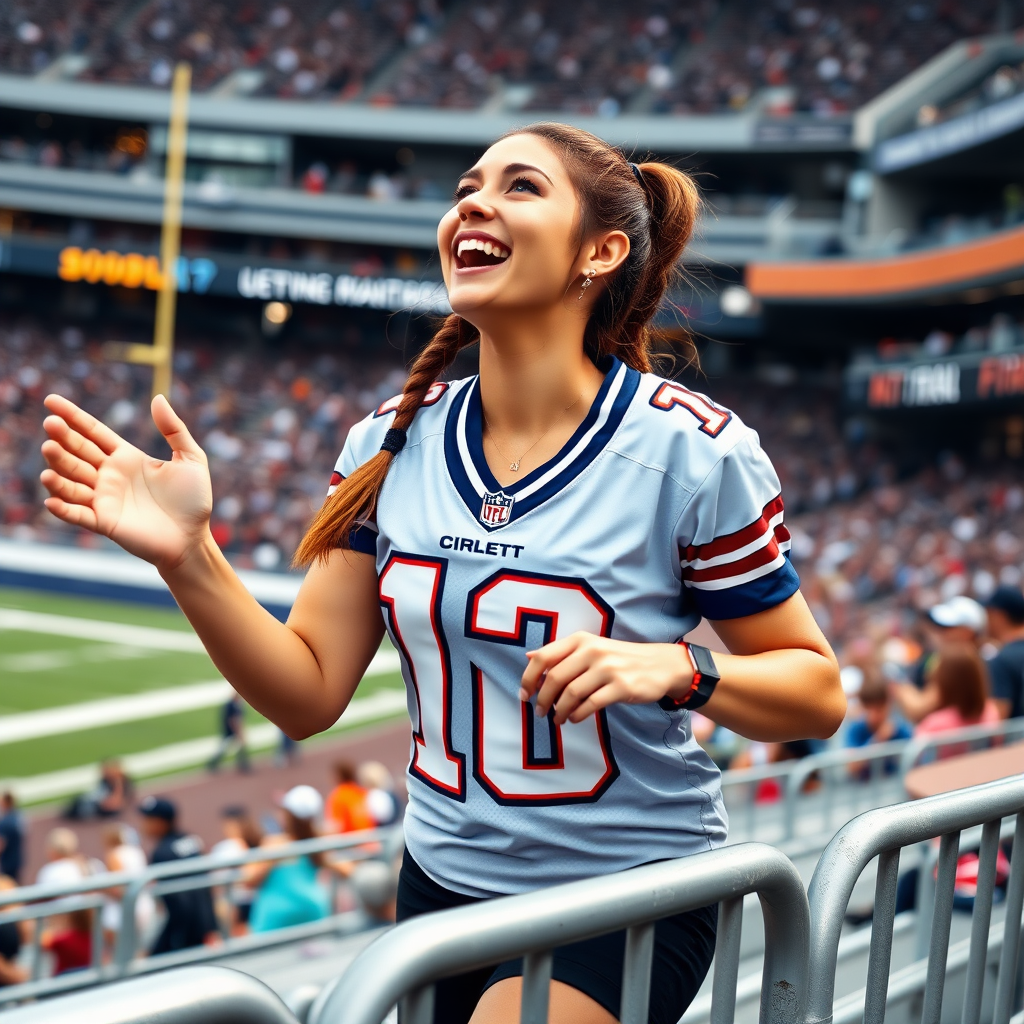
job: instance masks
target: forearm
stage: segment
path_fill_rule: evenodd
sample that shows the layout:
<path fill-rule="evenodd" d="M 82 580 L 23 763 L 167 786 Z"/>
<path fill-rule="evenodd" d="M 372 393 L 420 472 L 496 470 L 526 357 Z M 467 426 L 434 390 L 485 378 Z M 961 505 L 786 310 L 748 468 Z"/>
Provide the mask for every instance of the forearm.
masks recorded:
<path fill-rule="evenodd" d="M 332 725 L 344 707 L 334 708 L 321 669 L 309 645 L 288 626 L 274 618 L 247 591 L 209 534 L 178 566 L 163 575 L 175 599 L 203 643 L 215 665 L 247 702 L 293 737 L 304 736 Z"/>
<path fill-rule="evenodd" d="M 839 727 L 845 714 L 846 704 L 838 678 L 838 666 L 829 653 L 797 648 L 774 650 L 750 655 L 714 654 L 714 659 L 721 676 L 713 694 L 700 711 L 714 721 L 748 738 L 768 742 L 830 737 Z M 671 696 L 682 697 L 683 693 L 672 693 Z"/>

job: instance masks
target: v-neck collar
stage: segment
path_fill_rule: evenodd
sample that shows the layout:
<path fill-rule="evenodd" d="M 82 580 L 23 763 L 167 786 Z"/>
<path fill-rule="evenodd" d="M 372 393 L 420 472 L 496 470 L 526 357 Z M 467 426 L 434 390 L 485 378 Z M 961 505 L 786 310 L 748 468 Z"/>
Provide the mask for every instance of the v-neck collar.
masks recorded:
<path fill-rule="evenodd" d="M 483 422 L 478 377 L 473 379 L 454 396 L 447 417 L 445 432 L 445 456 L 450 476 L 471 513 L 486 530 L 493 531 L 509 524 L 559 492 L 588 466 L 606 446 L 620 423 L 639 385 L 640 375 L 613 356 L 601 365 L 606 377 L 586 416 L 570 438 L 555 456 L 519 480 L 504 487 L 499 484 L 488 466 L 483 449 Z"/>

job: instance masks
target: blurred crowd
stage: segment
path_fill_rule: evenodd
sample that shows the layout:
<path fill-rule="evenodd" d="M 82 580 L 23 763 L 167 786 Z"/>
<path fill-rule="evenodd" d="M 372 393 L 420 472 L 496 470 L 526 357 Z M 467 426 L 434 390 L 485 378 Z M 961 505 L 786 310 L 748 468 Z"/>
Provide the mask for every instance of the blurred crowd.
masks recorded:
<path fill-rule="evenodd" d="M 336 784 L 325 795 L 308 783 L 272 795 L 273 810 L 255 816 L 246 805 L 226 805 L 220 813 L 221 837 L 211 842 L 191 832 L 175 800 L 152 794 L 133 804 L 130 782 L 120 789 L 117 800 L 86 814 L 64 814 L 74 820 L 102 818 L 102 857 L 85 856 L 76 826 L 63 824 L 50 830 L 45 839 L 44 862 L 33 878 L 26 877 L 28 856 L 26 823 L 10 792 L 0 796 L 0 893 L 25 885 L 60 885 L 103 880 L 112 873 L 138 877 L 150 866 L 208 856 L 225 865 L 212 867 L 213 886 L 166 893 L 157 898 L 144 889 L 135 901 L 133 938 L 127 940 L 140 955 L 156 955 L 203 945 L 219 945 L 227 938 L 311 923 L 345 910 L 361 910 L 374 920 L 393 920 L 399 846 L 390 841 L 358 844 L 358 857 L 336 849 L 313 849 L 301 855 L 260 861 L 254 851 L 272 852 L 292 843 L 386 827 L 400 820 L 403 802 L 388 768 L 374 760 L 355 765 L 342 761 L 335 765 Z M 107 888 L 99 908 L 87 906 L 39 919 L 0 924 L 0 987 L 27 981 L 31 975 L 30 950 L 36 938 L 47 965 L 37 976 L 59 975 L 111 959 L 124 929 L 121 888 Z M 116 762 L 106 763 L 103 777 L 122 772 Z M 103 949 L 93 948 L 98 936 Z"/>
<path fill-rule="evenodd" d="M 195 88 L 227 95 L 259 95 L 446 107 L 577 111 L 613 116 L 624 110 L 685 113 L 741 110 L 753 103 L 781 114 L 795 109 L 828 115 L 856 108 L 956 40 L 1010 27 L 1018 4 L 986 0 L 970 5 L 949 0 L 899 0 L 889 5 L 841 0 L 775 0 L 769 5 L 746 0 L 705 0 L 685 5 L 656 0 L 568 5 L 549 0 L 474 0 L 465 6 L 446 0 L 343 0 L 339 3 L 301 5 L 280 0 L 201 3 L 196 0 L 58 0 L 20 0 L 0 13 L 0 68 L 12 72 L 167 87 L 176 60 L 192 63 Z"/>

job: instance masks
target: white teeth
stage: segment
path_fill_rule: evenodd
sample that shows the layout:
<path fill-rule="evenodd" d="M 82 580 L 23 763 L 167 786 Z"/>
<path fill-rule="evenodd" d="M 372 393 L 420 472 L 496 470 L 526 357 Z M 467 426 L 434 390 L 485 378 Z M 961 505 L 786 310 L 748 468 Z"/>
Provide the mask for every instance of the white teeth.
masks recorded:
<path fill-rule="evenodd" d="M 472 250 L 480 250 L 489 255 L 493 255 L 501 259 L 507 258 L 510 251 L 497 244 L 479 239 L 471 238 L 462 240 L 458 243 L 457 250 L 457 255 L 461 256 L 464 252 Z"/>

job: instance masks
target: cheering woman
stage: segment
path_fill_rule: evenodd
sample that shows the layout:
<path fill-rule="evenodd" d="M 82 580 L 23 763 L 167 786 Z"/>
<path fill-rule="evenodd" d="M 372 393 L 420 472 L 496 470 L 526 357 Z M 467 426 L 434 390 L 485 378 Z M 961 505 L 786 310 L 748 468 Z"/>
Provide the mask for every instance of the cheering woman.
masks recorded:
<path fill-rule="evenodd" d="M 536 124 L 500 138 L 463 176 L 437 232 L 441 264 L 453 311 L 413 364 L 404 391 L 350 430 L 328 494 L 296 556 L 309 569 L 286 625 L 277 621 L 249 595 L 210 536 L 211 487 L 206 457 L 163 396 L 153 400 L 152 418 L 174 453 L 168 462 L 149 457 L 61 396 L 47 397 L 44 483 L 53 515 L 108 537 L 156 566 L 222 673 L 248 702 L 296 739 L 327 729 L 343 713 L 386 630 L 401 655 L 413 727 L 398 918 L 718 848 L 728 832 L 717 769 L 691 735 L 692 709 L 745 736 L 768 742 L 831 735 L 846 709 L 835 658 L 798 590 L 777 476 L 752 430 L 711 399 L 651 373 L 652 322 L 694 228 L 700 201 L 692 179 L 661 162 L 634 164 L 599 138 L 561 124 Z M 619 1013 L 624 936 L 620 933 L 557 949 L 554 958 L 550 1019 L 558 1024 L 607 1024 Z M 717 911 L 713 906 L 658 922 L 650 1021 L 674 1024 L 698 990 L 712 958 Z M 516 1022 L 522 963 L 512 961 L 440 983 L 434 1018 L 441 1024 Z M 704 616 L 731 653 L 715 654 L 682 639 Z M 479 375 L 443 381 L 459 350 L 478 345 Z"/>

